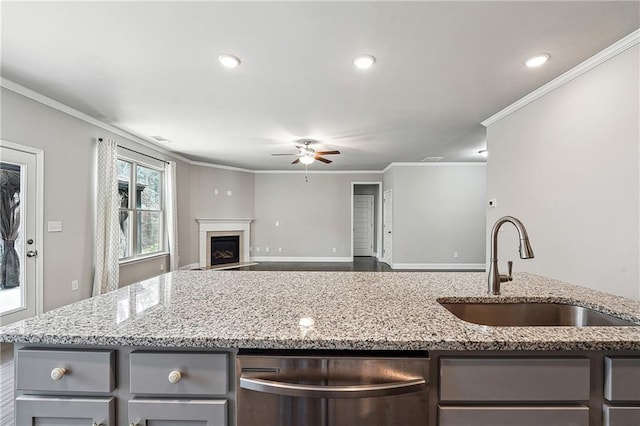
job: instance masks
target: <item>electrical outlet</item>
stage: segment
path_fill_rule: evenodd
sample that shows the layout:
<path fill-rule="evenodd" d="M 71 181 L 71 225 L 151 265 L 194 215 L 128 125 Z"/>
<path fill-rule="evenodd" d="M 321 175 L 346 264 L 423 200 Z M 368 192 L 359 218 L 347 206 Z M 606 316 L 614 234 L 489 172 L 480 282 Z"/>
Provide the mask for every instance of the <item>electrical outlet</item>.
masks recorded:
<path fill-rule="evenodd" d="M 333 254 L 334 253 L 336 253 L 336 251 L 337 251 L 335 247 L 332 249 Z"/>
<path fill-rule="evenodd" d="M 282 252 L 282 248 L 280 246 L 278 249 L 278 252 L 282 253 L 280 252 Z"/>
<path fill-rule="evenodd" d="M 160 270 L 163 271 L 164 271 L 164 263 L 161 263 L 160 266 Z"/>
<path fill-rule="evenodd" d="M 256 252 L 260 252 L 260 247 L 256 247 Z"/>
<path fill-rule="evenodd" d="M 215 188 L 214 191 L 214 195 L 219 195 L 219 189 Z"/>
<path fill-rule="evenodd" d="M 71 283 L 71 287 L 72 291 L 77 291 L 79 288 L 79 281 L 77 280 L 73 280 Z"/>
<path fill-rule="evenodd" d="M 269 247 L 266 247 L 265 250 L 265 252 L 269 253 L 270 251 Z"/>
<path fill-rule="evenodd" d="M 279 221 L 275 221 L 275 226 L 278 227 L 279 227 Z"/>
<path fill-rule="evenodd" d="M 453 257 L 456 258 L 458 258 L 458 252 L 456 251 L 453 252 Z"/>
<path fill-rule="evenodd" d="M 232 191 L 231 190 L 227 190 L 227 196 L 232 196 Z"/>

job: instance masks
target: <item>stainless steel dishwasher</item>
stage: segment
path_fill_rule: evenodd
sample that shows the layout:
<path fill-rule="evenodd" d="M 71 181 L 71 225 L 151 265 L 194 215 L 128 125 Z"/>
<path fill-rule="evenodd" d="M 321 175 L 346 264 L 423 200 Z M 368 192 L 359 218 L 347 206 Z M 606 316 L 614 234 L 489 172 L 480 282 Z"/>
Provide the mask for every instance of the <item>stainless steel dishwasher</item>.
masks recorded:
<path fill-rule="evenodd" d="M 237 426 L 425 426 L 428 422 L 428 383 L 429 361 L 425 353 L 415 356 L 342 356 L 270 355 L 240 353 L 237 358 Z"/>

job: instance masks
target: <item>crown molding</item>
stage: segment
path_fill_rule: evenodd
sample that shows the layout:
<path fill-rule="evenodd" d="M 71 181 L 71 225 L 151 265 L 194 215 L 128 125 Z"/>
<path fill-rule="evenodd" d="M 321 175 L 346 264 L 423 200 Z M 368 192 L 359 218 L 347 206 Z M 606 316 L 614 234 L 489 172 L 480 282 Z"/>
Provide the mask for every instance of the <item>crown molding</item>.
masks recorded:
<path fill-rule="evenodd" d="M 190 164 L 193 165 L 197 166 L 215 168 L 234 171 L 249 173 L 253 173 L 256 171 L 255 170 L 236 167 L 231 166 L 219 165 L 217 164 L 198 161 L 189 161 Z"/>
<path fill-rule="evenodd" d="M 382 171 L 382 173 L 386 173 L 389 170 L 394 167 L 449 167 L 472 166 L 486 166 L 486 162 L 482 161 L 483 162 L 475 162 L 393 162 L 386 166 Z"/>
<path fill-rule="evenodd" d="M 481 122 L 483 126 L 487 127 L 491 125 L 562 86 L 628 49 L 632 47 L 640 42 L 640 28 L 630 34 L 561 75 L 525 96 L 492 116 Z"/>
<path fill-rule="evenodd" d="M 305 170 L 254 170 L 253 172 L 256 174 L 380 174 L 384 172 L 377 170 Z"/>
<path fill-rule="evenodd" d="M 175 159 L 188 163 L 192 163 L 192 161 L 180 155 L 167 150 L 141 137 L 90 116 L 71 107 L 33 90 L 5 78 L 1 76 L 0 81 L 0 86 L 6 89 L 71 116 L 134 142 Z"/>

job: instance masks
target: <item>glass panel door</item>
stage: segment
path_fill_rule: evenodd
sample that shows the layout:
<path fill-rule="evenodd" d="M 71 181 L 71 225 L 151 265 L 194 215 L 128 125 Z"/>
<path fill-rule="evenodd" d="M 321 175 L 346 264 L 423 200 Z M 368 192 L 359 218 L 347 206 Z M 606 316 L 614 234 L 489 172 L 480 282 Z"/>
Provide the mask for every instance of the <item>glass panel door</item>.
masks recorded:
<path fill-rule="evenodd" d="M 37 251 L 34 239 L 35 221 L 36 155 L 1 146 L 0 157 L 0 324 L 6 324 L 36 315 L 36 276 L 35 272 Z"/>

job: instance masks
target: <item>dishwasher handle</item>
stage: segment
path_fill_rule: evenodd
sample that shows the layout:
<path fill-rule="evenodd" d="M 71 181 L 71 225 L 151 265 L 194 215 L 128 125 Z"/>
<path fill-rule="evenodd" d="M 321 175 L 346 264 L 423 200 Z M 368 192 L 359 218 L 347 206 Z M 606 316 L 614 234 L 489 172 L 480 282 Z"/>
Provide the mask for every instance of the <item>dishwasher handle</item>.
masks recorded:
<path fill-rule="evenodd" d="M 391 382 L 379 384 L 348 385 L 344 386 L 315 385 L 299 384 L 275 381 L 264 379 L 240 376 L 240 385 L 241 388 L 260 392 L 293 397 L 328 398 L 357 398 L 382 397 L 417 392 L 426 389 L 427 381 L 423 378 L 419 378 L 398 382 Z"/>

